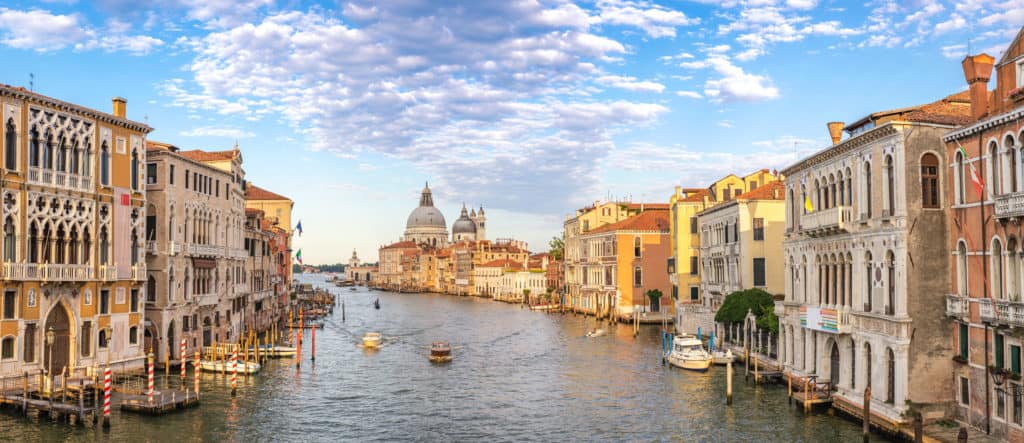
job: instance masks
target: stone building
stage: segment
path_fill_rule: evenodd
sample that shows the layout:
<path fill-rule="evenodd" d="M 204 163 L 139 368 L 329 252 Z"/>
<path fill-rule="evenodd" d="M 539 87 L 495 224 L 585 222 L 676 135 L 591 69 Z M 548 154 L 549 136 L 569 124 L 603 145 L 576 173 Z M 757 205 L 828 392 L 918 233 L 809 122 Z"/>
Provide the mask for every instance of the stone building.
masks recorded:
<path fill-rule="evenodd" d="M 192 353 L 197 347 L 235 339 L 242 327 L 240 315 L 231 316 L 238 299 L 249 296 L 247 288 L 238 284 L 243 272 L 245 253 L 243 236 L 245 223 L 242 158 L 238 149 L 210 152 L 197 150 L 185 151 L 167 143 L 149 142 L 147 146 L 147 196 L 146 245 L 148 269 L 146 315 L 148 322 L 146 332 L 158 360 L 180 358 L 180 339 L 186 339 L 186 353 Z"/>
<path fill-rule="evenodd" d="M 144 258 L 145 182 L 145 138 L 152 128 L 126 118 L 126 100 L 114 97 L 112 114 L 105 113 L 10 86 L 0 85 L 0 109 L 2 113 L 3 149 L 2 215 L 3 223 L 2 303 L 0 313 L 0 376 L 42 372 L 59 373 L 65 369 L 80 376 L 85 369 L 112 363 L 126 367 L 141 366 L 146 352 L 143 333 L 146 265 Z M 54 331 L 54 344 L 48 347 L 44 342 L 48 331 Z"/>
<path fill-rule="evenodd" d="M 696 214 L 700 239 L 700 258 L 703 275 L 700 280 L 701 304 L 715 311 L 730 293 L 752 288 L 759 288 L 773 294 L 782 294 L 784 290 L 784 264 L 780 255 L 785 229 L 785 190 L 781 181 L 773 181 L 752 191 L 733 196 L 729 201 L 714 205 Z"/>
<path fill-rule="evenodd" d="M 636 307 L 643 306 L 645 310 L 660 312 L 663 305 L 672 310 L 668 275 L 663 271 L 669 255 L 669 212 L 663 209 L 647 209 L 621 221 L 596 228 L 580 235 L 580 271 L 583 276 L 579 297 L 583 300 L 581 308 L 584 312 L 617 318 L 631 314 Z M 649 300 L 646 292 L 655 289 L 662 292 L 661 299 Z"/>
<path fill-rule="evenodd" d="M 941 135 L 967 120 L 970 105 L 965 92 L 932 103 L 871 114 L 849 125 L 833 121 L 828 125 L 833 144 L 785 169 L 788 212 L 784 245 L 786 298 L 775 306 L 780 320 L 779 358 L 789 373 L 797 376 L 814 375 L 834 385 L 833 405 L 857 416 L 862 409 L 864 389 L 870 386 L 872 419 L 889 425 L 906 422 L 911 402 L 927 419 L 942 415 L 953 396 L 948 384 L 953 368 L 947 341 L 948 321 L 943 317 L 944 300 L 936 296 L 949 288 L 946 215 L 939 197 L 946 174 Z M 850 135 L 842 141 L 842 129 Z"/>
<path fill-rule="evenodd" d="M 262 188 L 248 182 L 243 182 L 245 208 L 249 208 L 262 210 L 266 219 L 277 229 L 281 230 L 285 234 L 278 237 L 282 243 L 278 251 L 281 269 L 284 273 L 280 274 L 281 298 L 287 298 L 285 291 L 286 287 L 292 283 L 293 255 L 291 244 L 294 226 L 291 221 L 291 217 L 294 203 L 291 199 L 285 196 Z"/>
<path fill-rule="evenodd" d="M 968 56 L 961 62 L 971 100 L 971 112 L 968 124 L 946 134 L 942 171 L 951 170 L 950 179 L 943 182 L 940 197 L 949 217 L 947 253 L 952 253 L 948 273 L 953 276 L 946 288 L 946 314 L 955 320 L 947 329 L 947 346 L 955 355 L 953 387 L 957 418 L 1011 441 L 1024 440 L 1024 412 L 1021 383 L 1021 349 L 1024 344 L 1019 328 L 1024 327 L 1024 235 L 1021 223 L 1024 211 L 1024 96 L 1024 33 L 1024 27 L 998 61 L 985 54 Z M 976 171 L 985 185 L 981 193 L 975 188 L 972 171 Z M 996 77 L 994 90 L 988 90 L 994 64 Z"/>
<path fill-rule="evenodd" d="M 436 248 L 442 248 L 448 245 L 447 226 L 443 214 L 434 206 L 431 189 L 426 184 L 422 191 L 419 206 L 412 211 L 407 220 L 406 229 L 402 241 L 410 241 L 418 245 L 426 245 Z"/>
<path fill-rule="evenodd" d="M 369 285 L 378 266 L 362 263 L 354 249 L 352 255 L 345 269 L 345 279 L 353 282 L 358 285 Z"/>
<path fill-rule="evenodd" d="M 249 208 L 245 210 L 245 235 L 244 244 L 245 260 L 240 275 L 233 275 L 235 293 L 242 295 L 231 299 L 231 310 L 236 318 L 240 319 L 241 332 L 253 330 L 260 331 L 269 328 L 274 320 L 278 318 L 285 305 L 281 304 L 278 296 L 279 264 L 283 254 L 278 253 L 277 235 L 273 222 L 265 217 L 264 211 Z"/>

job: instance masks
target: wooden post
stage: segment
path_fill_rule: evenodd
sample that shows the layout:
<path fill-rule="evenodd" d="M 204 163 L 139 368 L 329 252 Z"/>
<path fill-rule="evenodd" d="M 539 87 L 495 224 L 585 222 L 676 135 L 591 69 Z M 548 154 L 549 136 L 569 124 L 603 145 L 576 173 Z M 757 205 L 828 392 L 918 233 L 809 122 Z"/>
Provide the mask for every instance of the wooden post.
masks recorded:
<path fill-rule="evenodd" d="M 300 367 L 301 357 L 301 337 L 296 337 L 296 340 L 298 345 L 296 348 L 295 360 L 295 364 L 297 371 Z M 299 332 L 300 331 L 296 331 L 297 336 Z"/>
<path fill-rule="evenodd" d="M 745 345 L 744 349 L 745 369 L 745 380 L 749 380 L 749 374 L 750 364 L 749 366 L 750 358 L 749 349 Z"/>
<path fill-rule="evenodd" d="M 871 390 L 870 385 L 865 388 L 864 392 L 863 405 L 863 421 L 862 436 L 865 443 L 869 441 L 870 423 L 870 412 L 871 394 Z"/>
<path fill-rule="evenodd" d="M 913 421 L 914 431 L 914 443 L 923 443 L 923 421 L 922 417 L 920 413 L 916 413 Z"/>
<path fill-rule="evenodd" d="M 315 363 L 316 353 L 316 327 L 312 327 L 311 350 L 311 361 Z"/>
<path fill-rule="evenodd" d="M 23 381 L 23 390 L 22 405 L 23 413 L 27 414 L 27 410 L 28 388 L 29 384 L 28 379 L 28 371 L 23 371 L 24 376 Z"/>
<path fill-rule="evenodd" d="M 758 383 L 758 358 L 756 352 L 753 357 L 754 361 L 754 369 L 755 385 L 759 384 Z"/>
<path fill-rule="evenodd" d="M 803 394 L 804 402 L 804 408 L 805 414 L 809 412 L 810 409 L 808 401 L 809 388 L 808 387 L 809 376 L 805 375 L 804 380 Z"/>
<path fill-rule="evenodd" d="M 92 385 L 94 396 L 94 404 L 93 423 L 95 424 L 98 422 L 100 413 L 100 399 L 98 385 L 97 375 L 95 371 L 94 371 L 92 379 Z"/>
<path fill-rule="evenodd" d="M 194 364 L 194 388 L 196 400 L 200 399 L 199 398 L 200 390 L 199 379 L 200 381 L 201 363 L 201 353 L 198 349 L 195 351 Z"/>
<path fill-rule="evenodd" d="M 727 350 L 726 354 L 727 364 L 727 401 L 727 405 L 732 405 L 732 388 L 733 368 L 732 355 L 731 350 Z"/>
<path fill-rule="evenodd" d="M 81 425 L 83 422 L 85 414 L 84 400 L 85 392 L 85 378 L 83 377 L 80 381 L 80 387 L 81 389 L 79 393 L 79 410 L 76 424 Z"/>
<path fill-rule="evenodd" d="M 788 396 L 788 401 L 791 406 L 792 403 L 793 392 L 792 389 L 792 374 L 791 372 L 787 374 Z"/>
<path fill-rule="evenodd" d="M 345 311 L 345 304 L 343 300 L 341 304 L 342 310 L 342 321 L 345 322 L 345 316 L 346 318 Z"/>

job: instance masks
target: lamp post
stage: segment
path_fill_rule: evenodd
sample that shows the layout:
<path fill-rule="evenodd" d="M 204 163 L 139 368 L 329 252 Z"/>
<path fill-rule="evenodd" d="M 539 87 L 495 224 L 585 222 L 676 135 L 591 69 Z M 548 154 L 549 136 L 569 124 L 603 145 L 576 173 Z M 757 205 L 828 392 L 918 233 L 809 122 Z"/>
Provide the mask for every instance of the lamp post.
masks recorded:
<path fill-rule="evenodd" d="M 48 348 L 47 374 L 48 380 L 48 392 L 51 412 L 53 410 L 52 406 L 54 393 L 53 394 L 52 353 L 56 334 L 54 329 L 51 325 L 48 329 L 45 335 Z"/>

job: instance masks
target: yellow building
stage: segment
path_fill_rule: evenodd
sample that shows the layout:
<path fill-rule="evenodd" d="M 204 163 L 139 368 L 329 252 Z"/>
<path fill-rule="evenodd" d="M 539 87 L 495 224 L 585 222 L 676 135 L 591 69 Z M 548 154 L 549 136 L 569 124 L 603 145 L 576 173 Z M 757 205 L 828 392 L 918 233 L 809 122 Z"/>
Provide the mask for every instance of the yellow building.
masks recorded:
<path fill-rule="evenodd" d="M 0 85 L 0 109 L 3 127 L 3 241 L 0 321 L 0 376 L 45 372 L 56 374 L 65 369 L 74 376 L 81 376 L 91 368 L 111 362 L 123 362 L 126 367 L 141 367 L 145 353 L 144 317 L 146 265 L 144 249 L 145 193 L 144 187 L 145 138 L 152 128 L 126 118 L 126 100 L 114 98 L 112 115 L 36 94 L 21 88 Z M 45 346 L 46 335 L 53 331 L 53 346 Z"/>
<path fill-rule="evenodd" d="M 620 222 L 649 209 L 667 210 L 668 204 L 654 204 L 618 202 L 596 202 L 592 205 L 577 210 L 573 216 L 567 216 L 563 226 L 563 234 L 565 266 L 565 304 L 575 310 L 580 310 L 586 312 L 593 312 L 593 307 L 589 305 L 589 300 L 581 296 L 581 290 L 584 280 L 584 264 L 585 254 L 580 237 L 593 230 L 609 224 Z"/>
<path fill-rule="evenodd" d="M 285 277 L 285 285 L 290 285 L 292 281 L 292 266 L 293 254 L 291 246 L 291 239 L 293 232 L 293 226 L 291 220 L 291 215 L 294 204 L 292 200 L 286 197 L 258 187 L 251 183 L 244 183 L 245 191 L 245 207 L 264 211 L 265 217 L 287 232 L 287 243 L 285 247 L 285 257 L 287 273 Z"/>

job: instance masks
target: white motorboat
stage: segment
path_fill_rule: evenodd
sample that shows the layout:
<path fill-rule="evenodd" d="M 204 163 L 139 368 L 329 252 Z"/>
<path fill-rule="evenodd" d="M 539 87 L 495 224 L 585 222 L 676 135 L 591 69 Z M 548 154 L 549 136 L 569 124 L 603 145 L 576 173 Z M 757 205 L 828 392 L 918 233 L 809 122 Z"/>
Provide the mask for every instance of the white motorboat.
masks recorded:
<path fill-rule="evenodd" d="M 201 360 L 200 365 L 201 370 L 206 372 L 227 373 L 231 373 L 233 370 L 233 366 L 230 360 L 226 361 Z M 240 374 L 255 374 L 261 370 L 261 365 L 256 362 L 244 362 L 240 360 L 238 361 L 237 372 Z"/>
<path fill-rule="evenodd" d="M 586 336 L 589 337 L 598 337 L 606 335 L 607 333 L 608 332 L 603 329 L 597 329 L 587 332 Z"/>
<path fill-rule="evenodd" d="M 259 351 L 261 355 L 265 355 L 269 358 L 277 358 L 294 357 L 297 351 L 295 347 L 266 345 L 259 346 Z M 255 355 L 256 348 L 250 347 L 249 353 Z"/>
<path fill-rule="evenodd" d="M 704 372 L 711 366 L 713 359 L 712 355 L 705 350 L 700 340 L 693 336 L 687 335 L 676 335 L 672 341 L 672 348 L 665 357 L 669 364 L 684 369 Z"/>
<path fill-rule="evenodd" d="M 381 344 L 383 339 L 381 333 L 377 332 L 367 332 L 362 339 L 364 348 L 378 348 Z"/>
<path fill-rule="evenodd" d="M 730 362 L 735 360 L 735 356 L 731 355 L 727 351 L 717 350 L 712 353 L 713 364 L 718 365 L 726 365 Z"/>

